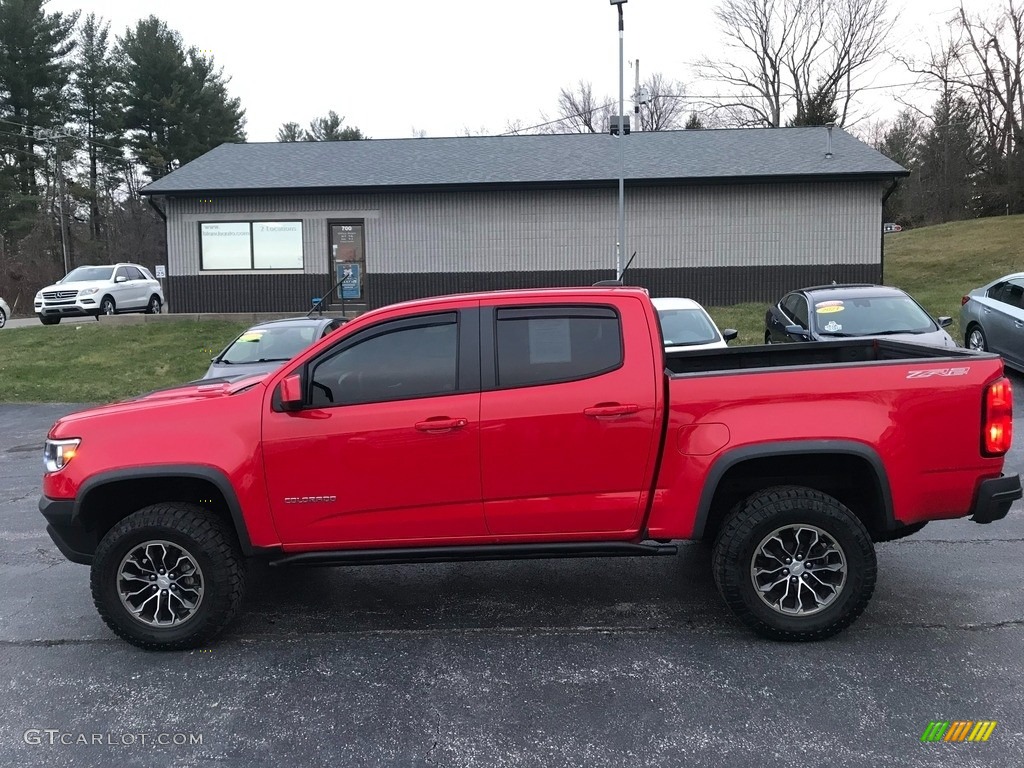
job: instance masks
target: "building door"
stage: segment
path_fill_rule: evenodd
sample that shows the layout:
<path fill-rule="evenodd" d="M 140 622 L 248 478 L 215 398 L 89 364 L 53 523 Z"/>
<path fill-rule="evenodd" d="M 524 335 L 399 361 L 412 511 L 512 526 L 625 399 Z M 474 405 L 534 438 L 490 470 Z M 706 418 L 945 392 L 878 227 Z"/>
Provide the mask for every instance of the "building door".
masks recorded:
<path fill-rule="evenodd" d="M 364 226 L 362 222 L 330 223 L 330 238 L 331 260 L 336 281 L 340 281 L 332 298 L 332 304 L 341 304 L 366 305 L 367 301 L 366 295 Z"/>

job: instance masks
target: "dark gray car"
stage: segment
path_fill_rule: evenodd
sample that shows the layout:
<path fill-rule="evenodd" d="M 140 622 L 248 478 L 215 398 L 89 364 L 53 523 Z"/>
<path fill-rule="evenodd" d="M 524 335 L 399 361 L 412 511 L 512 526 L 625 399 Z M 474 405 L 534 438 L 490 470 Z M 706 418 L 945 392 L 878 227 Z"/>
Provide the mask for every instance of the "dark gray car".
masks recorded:
<path fill-rule="evenodd" d="M 939 347 L 956 348 L 955 342 L 944 329 L 952 323 L 952 317 L 932 318 L 915 300 L 901 290 L 894 287 L 869 284 L 835 284 L 805 288 L 790 292 L 768 310 L 765 319 L 765 344 L 813 341 L 827 341 L 853 337 L 864 338 L 889 337 L 896 340 Z"/>
<path fill-rule="evenodd" d="M 272 371 L 324 336 L 341 326 L 346 320 L 339 318 L 313 318 L 301 317 L 266 322 L 255 325 L 241 334 L 219 354 L 211 360 L 211 364 L 203 379 L 256 374 Z"/>
<path fill-rule="evenodd" d="M 994 352 L 1002 356 L 1006 364 L 1018 370 L 1024 371 L 1024 273 L 1014 273 L 1000 278 L 970 292 L 963 297 L 960 318 L 960 328 L 964 334 L 965 346 L 971 349 Z"/>

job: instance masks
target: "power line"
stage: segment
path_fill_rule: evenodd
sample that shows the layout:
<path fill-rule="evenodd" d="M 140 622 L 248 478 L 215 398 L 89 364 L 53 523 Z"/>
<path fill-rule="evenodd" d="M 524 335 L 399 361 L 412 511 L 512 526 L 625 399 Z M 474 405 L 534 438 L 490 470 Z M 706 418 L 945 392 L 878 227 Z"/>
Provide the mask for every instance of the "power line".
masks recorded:
<path fill-rule="evenodd" d="M 121 153 L 124 149 L 83 136 L 52 130 L 40 125 L 33 125 L 10 120 L 4 118 L 0 118 L 0 123 L 5 123 L 25 128 L 30 128 L 37 131 L 41 130 L 45 132 L 45 135 L 37 133 L 34 138 L 40 138 L 44 139 L 48 136 L 83 141 Z M 18 134 L 30 138 L 34 137 L 25 134 Z"/>

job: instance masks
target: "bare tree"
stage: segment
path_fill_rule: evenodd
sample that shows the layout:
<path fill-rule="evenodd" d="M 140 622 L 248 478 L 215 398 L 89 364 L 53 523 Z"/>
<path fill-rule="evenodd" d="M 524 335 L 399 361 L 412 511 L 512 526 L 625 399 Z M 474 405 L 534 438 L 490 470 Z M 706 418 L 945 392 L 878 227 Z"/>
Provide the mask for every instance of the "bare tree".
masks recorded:
<path fill-rule="evenodd" d="M 979 200 L 979 210 L 982 214 L 1024 210 L 1024 67 L 1024 7 L 1018 7 L 1017 0 L 1005 0 L 1005 4 L 988 17 L 969 14 L 961 4 L 940 43 L 929 47 L 929 57 L 922 62 L 903 60 L 907 68 L 939 86 L 941 103 L 953 105 L 961 97 L 968 97 L 973 107 L 973 115 L 981 135 L 981 145 L 978 157 L 980 173 L 976 181 Z"/>
<path fill-rule="evenodd" d="M 681 128 L 686 116 L 687 109 L 685 103 L 686 89 L 682 81 L 668 79 L 661 73 L 654 73 L 641 85 L 641 91 L 646 97 L 646 103 L 640 107 L 640 131 L 653 131 L 672 130 Z"/>
<path fill-rule="evenodd" d="M 716 60 L 705 57 L 696 68 L 703 79 L 718 82 L 735 93 L 715 102 L 716 111 L 724 112 L 733 125 L 776 127 L 783 125 L 786 113 L 824 112 L 830 100 L 841 126 L 848 121 L 853 103 L 862 86 L 859 77 L 885 52 L 895 20 L 889 14 L 887 0 L 722 0 L 714 12 L 726 40 L 727 55 Z"/>
<path fill-rule="evenodd" d="M 543 133 L 602 133 L 607 129 L 608 121 L 612 114 L 612 101 L 609 97 L 599 101 L 594 95 L 591 83 L 581 80 L 574 86 L 561 88 L 557 103 L 557 116 L 550 120 L 542 113 L 543 118 L 547 124 L 540 127 Z"/>

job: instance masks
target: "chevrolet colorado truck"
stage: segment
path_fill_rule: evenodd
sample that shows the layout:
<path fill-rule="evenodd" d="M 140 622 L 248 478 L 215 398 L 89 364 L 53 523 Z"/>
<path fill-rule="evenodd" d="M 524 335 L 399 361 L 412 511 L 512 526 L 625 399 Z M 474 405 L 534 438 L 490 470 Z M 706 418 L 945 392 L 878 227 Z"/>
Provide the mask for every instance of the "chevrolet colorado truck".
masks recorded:
<path fill-rule="evenodd" d="M 325 337 L 270 375 L 196 382 L 63 417 L 47 434 L 41 509 L 54 542 L 70 561 L 91 565 L 91 590 L 101 618 L 122 639 L 146 649 L 180 649 L 208 643 L 240 608 L 249 560 L 261 557 L 272 565 L 345 565 L 527 558 L 675 554 L 682 539 L 711 543 L 714 578 L 726 605 L 756 633 L 782 640 L 814 640 L 832 635 L 853 623 L 869 601 L 877 578 L 874 543 L 912 534 L 929 521 L 966 517 L 983 524 L 1003 518 L 1021 493 L 1020 477 L 1001 473 L 1012 432 L 1012 390 L 998 355 L 876 339 L 665 353 L 657 313 L 643 288 L 614 287 L 506 291 L 415 300 L 366 313 Z"/>

